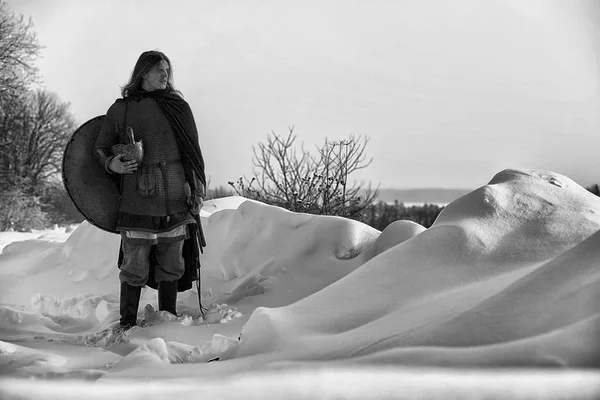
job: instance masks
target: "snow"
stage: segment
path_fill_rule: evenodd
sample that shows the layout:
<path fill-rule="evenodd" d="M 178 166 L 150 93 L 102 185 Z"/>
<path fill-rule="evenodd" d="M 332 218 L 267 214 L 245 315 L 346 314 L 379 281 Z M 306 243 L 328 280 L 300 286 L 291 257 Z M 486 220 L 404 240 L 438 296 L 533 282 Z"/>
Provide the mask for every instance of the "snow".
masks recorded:
<path fill-rule="evenodd" d="M 202 257 L 202 303 L 210 309 L 204 318 L 199 312 L 196 288 L 178 295 L 178 317 L 158 310 L 156 290 L 144 288 L 138 317 L 141 325 L 121 335 L 112 331 L 118 320 L 118 271 L 116 266 L 119 238 L 85 222 L 73 229 L 59 228 L 28 233 L 0 232 L 0 397 L 4 399 L 161 398 L 168 394 L 185 398 L 208 396 L 220 398 L 484 398 L 595 398 L 600 392 L 600 199 L 563 175 L 542 170 L 503 170 L 483 186 L 447 205 L 429 230 L 411 221 L 397 221 L 381 232 L 358 222 L 339 217 L 299 214 L 236 196 L 205 202 L 201 216 L 208 244 Z"/>

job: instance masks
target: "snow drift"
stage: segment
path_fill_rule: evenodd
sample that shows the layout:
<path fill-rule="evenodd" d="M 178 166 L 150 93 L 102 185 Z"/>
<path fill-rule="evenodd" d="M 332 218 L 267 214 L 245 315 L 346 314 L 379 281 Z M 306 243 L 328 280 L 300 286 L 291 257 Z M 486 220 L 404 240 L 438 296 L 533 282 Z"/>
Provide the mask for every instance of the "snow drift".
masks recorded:
<path fill-rule="evenodd" d="M 240 345 L 235 352 L 235 356 L 265 353 L 283 353 L 285 359 L 314 360 L 359 358 L 373 362 L 382 361 L 402 364 L 494 366 L 600 366 L 600 346 L 597 342 L 600 312 L 600 262 L 596 250 L 600 244 L 600 199 L 567 178 L 549 172 L 506 170 L 496 175 L 488 184 L 457 200 L 444 209 L 432 227 L 364 264 L 356 271 L 315 294 L 286 307 L 257 309 L 244 328 Z"/>

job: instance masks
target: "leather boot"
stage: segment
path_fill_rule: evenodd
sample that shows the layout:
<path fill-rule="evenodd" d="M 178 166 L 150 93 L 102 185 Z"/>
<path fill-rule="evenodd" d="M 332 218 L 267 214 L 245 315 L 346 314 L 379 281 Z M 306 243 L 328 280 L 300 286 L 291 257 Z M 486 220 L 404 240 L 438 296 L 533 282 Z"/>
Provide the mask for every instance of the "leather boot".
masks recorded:
<path fill-rule="evenodd" d="M 162 281 L 158 283 L 158 302 L 159 310 L 163 311 L 167 311 L 176 316 L 177 316 L 176 307 L 177 297 L 177 293 L 178 279 L 173 281 Z"/>
<path fill-rule="evenodd" d="M 137 316 L 141 292 L 142 287 L 138 286 L 132 286 L 122 281 L 120 289 L 120 329 L 127 330 L 137 325 Z"/>

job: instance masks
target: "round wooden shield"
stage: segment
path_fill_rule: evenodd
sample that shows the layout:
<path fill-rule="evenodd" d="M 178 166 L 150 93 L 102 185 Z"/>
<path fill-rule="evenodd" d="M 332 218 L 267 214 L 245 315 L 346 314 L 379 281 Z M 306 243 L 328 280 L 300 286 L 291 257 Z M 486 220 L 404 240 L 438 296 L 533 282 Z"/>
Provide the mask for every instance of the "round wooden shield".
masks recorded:
<path fill-rule="evenodd" d="M 112 233 L 117 233 L 116 226 L 120 201 L 119 176 L 109 174 L 99 162 L 94 154 L 94 144 L 101 128 L 105 116 L 99 116 L 86 122 L 73 133 L 64 151 L 62 169 L 62 175 L 63 183 L 71 199 L 81 214 L 85 217 L 87 221 L 99 228 Z"/>

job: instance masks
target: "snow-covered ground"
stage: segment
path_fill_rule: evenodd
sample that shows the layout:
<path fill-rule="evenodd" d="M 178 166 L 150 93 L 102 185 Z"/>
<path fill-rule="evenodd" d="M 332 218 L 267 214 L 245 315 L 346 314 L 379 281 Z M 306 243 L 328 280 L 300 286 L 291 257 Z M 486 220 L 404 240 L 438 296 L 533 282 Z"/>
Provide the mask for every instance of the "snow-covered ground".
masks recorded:
<path fill-rule="evenodd" d="M 206 202 L 201 216 L 208 244 L 202 259 L 202 302 L 210 310 L 204 318 L 200 315 L 196 288 L 179 294 L 177 318 L 157 310 L 156 290 L 144 289 L 137 328 L 120 337 L 110 331 L 118 319 L 118 272 L 116 265 L 119 237 L 83 223 L 74 230 L 64 228 L 32 233 L 0 232 L 0 397 L 4 399 L 114 399 L 119 398 L 162 399 L 170 395 L 182 398 L 256 399 L 385 398 L 599 398 L 600 387 L 600 200 L 567 177 L 547 171 L 509 170 L 500 172 L 486 185 L 449 204 L 429 230 L 410 221 L 397 221 L 381 232 L 359 222 L 336 217 L 299 214 L 235 196 Z"/>

